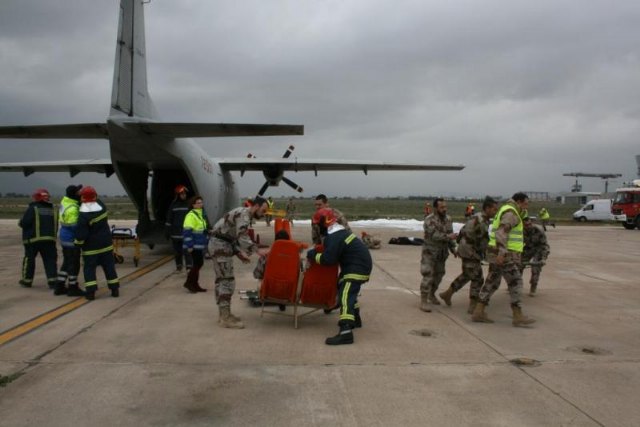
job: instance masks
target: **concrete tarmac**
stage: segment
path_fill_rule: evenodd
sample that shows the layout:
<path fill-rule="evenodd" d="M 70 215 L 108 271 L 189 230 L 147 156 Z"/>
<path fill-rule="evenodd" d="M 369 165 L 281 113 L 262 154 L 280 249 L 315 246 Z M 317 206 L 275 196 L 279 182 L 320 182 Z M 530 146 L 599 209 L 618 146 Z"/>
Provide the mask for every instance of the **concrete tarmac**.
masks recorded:
<path fill-rule="evenodd" d="M 123 285 L 120 299 L 104 295 L 0 347 L 0 425 L 5 426 L 113 426 L 291 426 L 298 425 L 383 426 L 464 425 L 487 426 L 634 426 L 640 424 L 640 333 L 640 299 L 639 284 L 640 232 L 613 226 L 561 226 L 547 231 L 552 253 L 543 271 L 537 297 L 523 296 L 523 312 L 538 321 L 529 328 L 513 328 L 505 283 L 494 295 L 488 310 L 495 324 L 472 323 L 467 312 L 467 287 L 454 295 L 452 308 L 442 305 L 429 314 L 419 311 L 420 247 L 387 245 L 389 237 L 418 236 L 422 233 L 389 228 L 367 230 L 385 241 L 381 250 L 373 251 L 374 271 L 360 298 L 364 328 L 355 330 L 355 344 L 333 347 L 324 344 L 324 339 L 337 333 L 337 314 L 314 313 L 301 319 L 296 330 L 290 317 L 264 315 L 234 295 L 231 309 L 246 322 L 244 331 L 218 328 L 213 291 L 213 267 L 207 260 L 200 281 L 210 292 L 189 295 L 182 287 L 186 274 L 175 273 L 172 261 L 144 276 Z M 22 248 L 16 221 L 0 221 L 0 333 L 73 299 L 65 296 L 54 297 L 47 287 L 39 260 L 33 289 L 18 287 Z M 255 289 L 258 283 L 251 275 L 255 262 L 245 265 L 235 260 L 237 289 Z M 141 267 L 167 255 L 169 248 L 143 249 Z M 460 273 L 460 261 L 450 256 L 441 291 Z M 125 263 L 117 267 L 121 277 L 134 270 L 131 248 L 124 248 Z M 292 230 L 297 240 L 310 241 L 310 226 L 298 225 Z M 272 232 L 262 223 L 255 227 L 263 242 L 271 242 Z M 513 359 L 534 360 L 532 365 L 514 365 Z M 525 269 L 525 291 L 530 273 Z"/>

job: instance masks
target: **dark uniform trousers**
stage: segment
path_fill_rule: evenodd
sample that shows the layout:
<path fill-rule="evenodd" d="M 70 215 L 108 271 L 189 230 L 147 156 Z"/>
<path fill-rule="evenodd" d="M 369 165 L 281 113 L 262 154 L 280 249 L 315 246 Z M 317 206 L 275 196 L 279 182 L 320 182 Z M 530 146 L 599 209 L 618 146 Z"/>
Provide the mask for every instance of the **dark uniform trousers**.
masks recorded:
<path fill-rule="evenodd" d="M 357 299 L 362 285 L 369 280 L 358 280 L 341 278 L 339 282 L 339 288 L 338 295 L 340 311 L 339 324 L 348 328 L 353 329 L 359 316 L 359 304 Z"/>
<path fill-rule="evenodd" d="M 119 280 L 116 272 L 113 252 L 109 250 L 105 252 L 96 254 L 86 255 L 83 254 L 84 268 L 83 268 L 85 283 L 85 289 L 90 292 L 95 292 L 97 288 L 97 283 L 96 272 L 97 266 L 101 266 L 103 270 L 109 289 L 119 289 Z"/>
<path fill-rule="evenodd" d="M 171 239 L 173 248 L 175 253 L 175 263 L 177 268 L 181 268 L 183 265 L 183 256 L 187 269 L 191 269 L 193 265 L 193 261 L 192 256 L 187 250 L 183 249 L 183 238 L 176 238 L 172 237 Z"/>
<path fill-rule="evenodd" d="M 39 241 L 37 242 L 29 243 L 24 245 L 25 254 L 23 259 L 22 272 L 22 280 L 26 285 L 32 285 L 35 269 L 35 259 L 38 254 L 40 254 L 42 258 L 49 287 L 54 287 L 57 281 L 57 256 L 56 241 Z"/>
<path fill-rule="evenodd" d="M 69 281 L 69 285 L 77 285 L 77 278 L 80 267 L 80 259 L 81 249 L 74 247 L 66 247 L 62 246 L 63 258 L 63 262 L 58 273 L 58 281 L 66 283 L 67 277 Z"/>

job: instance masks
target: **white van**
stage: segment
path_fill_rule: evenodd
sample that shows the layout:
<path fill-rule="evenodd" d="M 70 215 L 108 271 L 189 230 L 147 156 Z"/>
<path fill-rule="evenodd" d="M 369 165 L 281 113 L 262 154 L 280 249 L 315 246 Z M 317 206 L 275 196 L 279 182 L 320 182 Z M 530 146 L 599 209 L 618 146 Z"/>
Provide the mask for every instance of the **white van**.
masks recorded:
<path fill-rule="evenodd" d="M 606 221 L 614 219 L 611 210 L 611 199 L 598 199 L 596 200 L 591 200 L 579 210 L 573 213 L 573 219 L 577 221 Z"/>

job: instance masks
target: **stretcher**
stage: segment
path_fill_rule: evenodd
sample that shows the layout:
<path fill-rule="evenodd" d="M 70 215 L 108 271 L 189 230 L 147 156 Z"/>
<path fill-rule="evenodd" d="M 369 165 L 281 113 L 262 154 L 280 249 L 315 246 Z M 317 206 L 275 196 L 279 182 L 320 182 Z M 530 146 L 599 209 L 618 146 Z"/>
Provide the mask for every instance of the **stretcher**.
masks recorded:
<path fill-rule="evenodd" d="M 313 264 L 305 271 L 302 270 L 302 262 L 300 257 L 301 247 L 300 243 L 288 240 L 279 240 L 274 242 L 267 259 L 264 277 L 260 289 L 260 300 L 262 304 L 261 317 L 266 313 L 290 316 L 294 317 L 294 328 L 298 328 L 298 319 L 319 310 L 324 310 L 327 314 L 335 306 L 337 293 L 338 265 L 328 266 Z M 293 314 L 268 310 L 264 310 L 267 303 L 272 303 L 281 306 L 293 306 Z M 308 308 L 311 309 L 303 312 L 298 308 Z"/>
<path fill-rule="evenodd" d="M 113 243 L 113 250 L 115 262 L 121 265 L 124 261 L 124 257 L 120 252 L 122 248 L 129 246 L 133 246 L 134 252 L 133 260 L 136 267 L 137 267 L 141 258 L 140 246 L 140 242 L 135 232 L 130 228 L 117 227 L 113 226 L 111 228 L 111 235 Z"/>

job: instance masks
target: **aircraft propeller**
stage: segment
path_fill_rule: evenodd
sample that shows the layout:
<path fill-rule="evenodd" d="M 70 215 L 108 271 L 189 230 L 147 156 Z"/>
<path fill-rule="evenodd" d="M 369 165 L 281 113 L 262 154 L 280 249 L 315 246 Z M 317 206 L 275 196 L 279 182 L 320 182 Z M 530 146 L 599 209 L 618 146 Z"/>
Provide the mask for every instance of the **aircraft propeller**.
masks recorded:
<path fill-rule="evenodd" d="M 265 176 L 266 180 L 260 189 L 258 195 L 262 196 L 266 191 L 269 186 L 276 186 L 282 181 L 293 189 L 298 192 L 303 192 L 303 188 L 291 180 L 283 176 L 284 171 L 280 168 L 276 166 L 263 170 L 263 175 Z M 285 158 L 289 158 L 295 148 L 293 145 L 290 145 L 285 152 L 282 157 Z M 252 158 L 256 157 L 249 153 L 248 157 Z"/>

